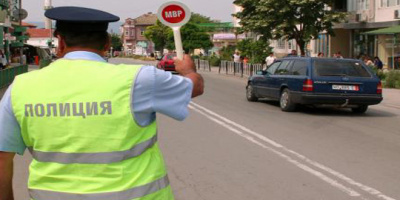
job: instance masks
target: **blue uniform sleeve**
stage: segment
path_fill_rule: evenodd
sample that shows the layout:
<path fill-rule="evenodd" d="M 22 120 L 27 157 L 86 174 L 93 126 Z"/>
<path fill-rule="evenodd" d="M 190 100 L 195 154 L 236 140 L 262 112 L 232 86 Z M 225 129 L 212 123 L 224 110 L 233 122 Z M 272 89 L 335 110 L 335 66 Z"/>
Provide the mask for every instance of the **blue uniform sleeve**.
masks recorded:
<path fill-rule="evenodd" d="M 11 98 L 11 90 L 12 86 L 10 86 L 6 92 L 1 100 L 0 105 L 0 151 L 16 153 L 22 156 L 26 148 L 25 144 L 22 138 L 20 127 L 16 119 L 12 109 Z"/>
<path fill-rule="evenodd" d="M 142 126 L 147 126 L 155 120 L 156 113 L 160 113 L 180 121 L 184 120 L 188 115 L 188 105 L 190 102 L 193 88 L 193 84 L 191 80 L 182 76 L 172 75 L 171 73 L 160 70 L 152 66 L 144 66 L 137 76 L 133 92 L 133 110 L 137 123 Z"/>

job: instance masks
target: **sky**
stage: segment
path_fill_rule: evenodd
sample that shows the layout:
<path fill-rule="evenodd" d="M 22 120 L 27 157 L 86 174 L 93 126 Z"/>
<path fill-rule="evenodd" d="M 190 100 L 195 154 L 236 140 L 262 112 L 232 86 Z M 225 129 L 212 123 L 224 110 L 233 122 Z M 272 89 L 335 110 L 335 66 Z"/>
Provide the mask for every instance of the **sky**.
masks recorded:
<path fill-rule="evenodd" d="M 122 22 L 127 18 L 135 18 L 148 12 L 156 13 L 159 7 L 169 0 L 96 0 L 52 0 L 53 5 L 54 7 L 63 6 L 80 6 L 98 9 L 109 12 L 120 17 Z M 199 13 L 213 19 L 221 20 L 223 22 L 228 22 L 232 21 L 233 4 L 233 0 L 179 0 L 190 8 L 192 12 Z M 23 21 L 33 22 L 44 21 L 43 12 L 44 0 L 22 0 L 22 7 L 28 11 L 28 17 Z"/>

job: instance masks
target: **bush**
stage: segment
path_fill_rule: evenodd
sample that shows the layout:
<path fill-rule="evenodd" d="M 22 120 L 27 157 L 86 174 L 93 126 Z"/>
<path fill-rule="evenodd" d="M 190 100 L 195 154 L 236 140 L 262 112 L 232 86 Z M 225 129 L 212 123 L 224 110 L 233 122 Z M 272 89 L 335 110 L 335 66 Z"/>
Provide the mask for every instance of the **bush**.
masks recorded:
<path fill-rule="evenodd" d="M 386 82 L 385 86 L 389 88 L 400 88 L 400 71 L 396 70 L 393 70 L 389 72 L 386 75 Z"/>
<path fill-rule="evenodd" d="M 372 65 L 371 66 L 367 66 L 371 69 L 372 72 L 373 70 L 374 74 L 376 74 L 380 80 L 384 80 L 386 77 L 386 73 L 383 72 L 383 70 L 379 70 L 379 69 Z"/>
<path fill-rule="evenodd" d="M 221 59 L 216 56 L 211 56 L 209 59 L 210 65 L 213 66 L 220 66 L 221 60 Z"/>
<path fill-rule="evenodd" d="M 377 75 L 379 79 L 384 80 L 386 79 L 386 73 L 383 72 L 383 70 L 377 70 L 376 75 Z"/>

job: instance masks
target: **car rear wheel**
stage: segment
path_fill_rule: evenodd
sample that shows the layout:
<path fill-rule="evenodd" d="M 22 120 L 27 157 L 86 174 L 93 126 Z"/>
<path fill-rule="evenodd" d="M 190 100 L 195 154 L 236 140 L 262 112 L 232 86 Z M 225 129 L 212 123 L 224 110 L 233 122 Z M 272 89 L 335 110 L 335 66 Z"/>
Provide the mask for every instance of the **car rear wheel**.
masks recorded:
<path fill-rule="evenodd" d="M 247 87 L 246 94 L 247 100 L 253 102 L 258 101 L 258 100 L 257 96 L 256 96 L 253 88 L 251 84 L 250 83 Z"/>
<path fill-rule="evenodd" d="M 361 114 L 365 113 L 368 109 L 368 105 L 360 105 L 356 108 L 352 108 L 352 112 L 357 114 Z"/>
<path fill-rule="evenodd" d="M 290 92 L 287 88 L 283 90 L 280 97 L 280 104 L 281 110 L 287 112 L 291 112 L 295 111 L 297 105 L 292 102 Z"/>

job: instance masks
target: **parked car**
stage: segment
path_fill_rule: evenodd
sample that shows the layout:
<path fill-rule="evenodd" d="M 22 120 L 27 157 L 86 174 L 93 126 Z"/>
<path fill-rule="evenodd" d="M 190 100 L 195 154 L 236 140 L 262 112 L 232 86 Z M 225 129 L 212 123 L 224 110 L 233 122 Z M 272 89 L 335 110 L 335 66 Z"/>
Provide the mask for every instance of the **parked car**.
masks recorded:
<path fill-rule="evenodd" d="M 173 58 L 177 56 L 176 55 L 175 53 L 166 53 L 168 54 L 163 54 L 165 55 L 161 58 L 160 58 L 158 63 L 157 66 L 160 69 L 164 69 L 162 70 L 169 71 L 175 73 L 175 66 Z"/>
<path fill-rule="evenodd" d="M 299 104 L 306 105 L 324 105 L 337 106 L 345 108 L 351 108 L 354 113 L 363 113 L 367 111 L 369 105 L 379 104 L 383 100 L 382 95 L 382 84 L 379 78 L 366 66 L 360 60 L 350 59 L 313 58 L 309 57 L 288 57 L 275 61 L 266 71 L 257 71 L 256 75 L 250 77 L 248 81 L 246 96 L 249 101 L 256 101 L 260 98 L 268 98 L 280 101 L 281 110 L 289 112 L 294 111 Z"/>

